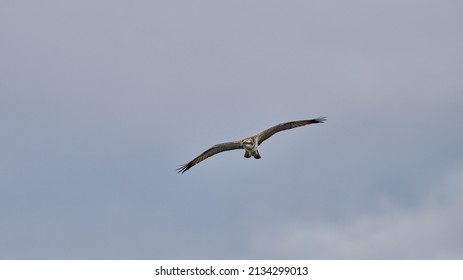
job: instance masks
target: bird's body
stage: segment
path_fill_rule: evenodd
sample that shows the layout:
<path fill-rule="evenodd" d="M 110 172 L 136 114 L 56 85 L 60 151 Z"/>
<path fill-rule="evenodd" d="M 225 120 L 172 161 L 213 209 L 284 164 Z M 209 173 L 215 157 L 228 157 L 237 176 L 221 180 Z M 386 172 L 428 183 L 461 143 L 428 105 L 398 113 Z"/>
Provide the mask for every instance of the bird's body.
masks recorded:
<path fill-rule="evenodd" d="M 261 157 L 258 150 L 258 146 L 263 142 L 274 134 L 281 131 L 298 127 L 315 123 L 323 123 L 327 118 L 318 118 L 316 119 L 305 120 L 282 123 L 265 130 L 258 134 L 238 141 L 228 142 L 215 145 L 210 148 L 188 163 L 183 165 L 177 169 L 179 173 L 183 173 L 195 165 L 204 160 L 218 153 L 231 150 L 240 149 L 244 149 L 245 151 L 244 157 L 247 158 L 253 157 L 256 159 L 260 159 Z"/>
<path fill-rule="evenodd" d="M 249 158 L 252 156 L 254 156 L 254 158 L 259 159 L 261 158 L 259 153 L 258 150 L 258 140 L 257 136 L 254 136 L 243 140 L 243 147 L 245 150 L 244 158 Z"/>

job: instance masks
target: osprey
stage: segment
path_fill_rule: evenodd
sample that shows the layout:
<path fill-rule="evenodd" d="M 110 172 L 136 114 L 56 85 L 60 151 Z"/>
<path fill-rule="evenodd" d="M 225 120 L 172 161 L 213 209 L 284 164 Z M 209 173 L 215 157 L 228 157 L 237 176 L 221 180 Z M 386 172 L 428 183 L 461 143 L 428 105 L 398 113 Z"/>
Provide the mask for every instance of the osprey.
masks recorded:
<path fill-rule="evenodd" d="M 238 149 L 245 149 L 244 157 L 247 158 L 253 157 L 256 159 L 260 159 L 261 157 L 258 150 L 258 146 L 267 139 L 276 133 L 281 131 L 290 129 L 306 125 L 317 123 L 322 123 L 327 119 L 324 117 L 320 118 L 314 119 L 296 121 L 281 123 L 263 131 L 256 135 L 242 139 L 242 140 L 218 144 L 213 146 L 204 152 L 188 163 L 181 166 L 176 170 L 180 173 L 183 173 L 195 165 L 208 158 L 216 154 L 226 151 Z"/>

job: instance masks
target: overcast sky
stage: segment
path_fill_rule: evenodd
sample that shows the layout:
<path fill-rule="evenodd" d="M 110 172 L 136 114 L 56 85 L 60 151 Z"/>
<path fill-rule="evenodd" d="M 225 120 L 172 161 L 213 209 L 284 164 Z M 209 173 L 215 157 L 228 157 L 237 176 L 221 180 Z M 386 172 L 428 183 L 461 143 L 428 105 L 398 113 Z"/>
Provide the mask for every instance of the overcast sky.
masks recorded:
<path fill-rule="evenodd" d="M 463 258 L 463 2 L 454 0 L 252 1 L 103 1 L 17 1 L 1 0 L 0 11 L 0 259 L 434 259 Z M 280 122 L 318 117 L 328 116 L 327 122 L 276 134 L 260 147 L 261 160 L 243 158 L 244 151 L 233 151 L 214 156 L 181 175 L 174 170 L 214 144 L 244 138 Z"/>

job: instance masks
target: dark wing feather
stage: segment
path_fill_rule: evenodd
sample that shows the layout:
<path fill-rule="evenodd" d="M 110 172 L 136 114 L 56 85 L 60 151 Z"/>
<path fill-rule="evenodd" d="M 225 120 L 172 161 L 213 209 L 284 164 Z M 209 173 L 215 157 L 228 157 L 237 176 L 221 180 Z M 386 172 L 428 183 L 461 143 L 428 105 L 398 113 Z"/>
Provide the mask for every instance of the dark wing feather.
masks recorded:
<path fill-rule="evenodd" d="M 258 139 L 258 143 L 259 145 L 267 139 L 276 133 L 281 131 L 290 129 L 298 127 L 315 123 L 323 123 L 326 119 L 326 117 L 316 118 L 318 119 L 305 120 L 295 121 L 283 123 L 276 125 L 270 128 L 265 130 L 257 135 Z"/>
<path fill-rule="evenodd" d="M 242 146 L 241 141 L 237 141 L 233 142 L 228 142 L 215 145 L 210 148 L 204 152 L 188 163 L 181 166 L 176 170 L 180 173 L 183 173 L 195 165 L 208 158 L 216 154 L 226 151 L 238 149 L 242 148 Z"/>

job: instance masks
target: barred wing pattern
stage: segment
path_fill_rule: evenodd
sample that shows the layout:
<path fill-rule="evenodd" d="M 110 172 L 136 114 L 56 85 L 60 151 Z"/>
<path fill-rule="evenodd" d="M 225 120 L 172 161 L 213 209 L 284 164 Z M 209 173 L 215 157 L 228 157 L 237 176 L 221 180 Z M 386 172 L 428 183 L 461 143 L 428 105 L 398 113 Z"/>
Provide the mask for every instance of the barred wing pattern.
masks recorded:
<path fill-rule="evenodd" d="M 210 148 L 204 152 L 188 163 L 181 166 L 176 170 L 180 173 L 183 173 L 195 165 L 208 158 L 216 154 L 226 151 L 232 150 L 239 149 L 243 148 L 241 141 L 235 141 L 231 142 L 228 142 L 215 145 Z"/>
<path fill-rule="evenodd" d="M 326 119 L 326 117 L 320 117 L 320 118 L 308 120 L 304 120 L 288 122 L 279 124 L 265 130 L 257 135 L 259 145 L 267 139 L 276 133 L 281 131 L 290 129 L 306 125 L 317 123 L 323 123 Z"/>

